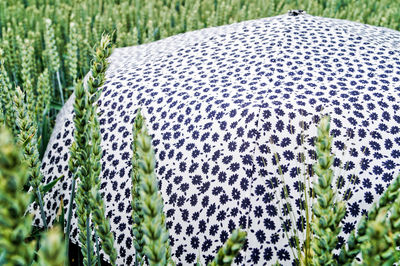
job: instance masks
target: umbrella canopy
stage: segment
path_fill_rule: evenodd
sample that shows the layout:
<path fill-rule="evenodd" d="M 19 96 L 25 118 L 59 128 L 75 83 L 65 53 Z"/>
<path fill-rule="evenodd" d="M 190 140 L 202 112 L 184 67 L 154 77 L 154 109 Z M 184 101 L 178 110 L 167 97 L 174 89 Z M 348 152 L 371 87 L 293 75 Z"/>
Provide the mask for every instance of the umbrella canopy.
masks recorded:
<path fill-rule="evenodd" d="M 302 224 L 305 218 L 302 186 L 315 178 L 304 175 L 315 161 L 315 139 L 318 120 L 323 115 L 331 115 L 331 133 L 334 137 L 332 151 L 336 157 L 333 169 L 335 173 L 334 183 L 340 199 L 346 195 L 347 209 L 338 242 L 343 243 L 362 216 L 399 173 L 400 141 L 400 32 L 343 20 L 316 17 L 301 11 L 290 11 L 288 14 L 195 31 L 170 37 L 150 44 L 116 49 L 111 57 L 103 92 L 98 102 L 103 154 L 102 160 L 101 189 L 115 239 L 119 265 L 133 265 L 135 251 L 132 244 L 131 221 L 131 157 L 132 127 L 137 109 L 141 108 L 155 149 L 157 162 L 156 171 L 165 205 L 164 210 L 169 231 L 173 259 L 181 265 L 194 264 L 199 253 L 202 263 L 210 262 L 234 228 L 241 226 L 248 232 L 248 241 L 234 262 L 238 265 L 262 265 L 274 263 L 278 260 L 285 265 L 291 265 L 294 258 L 289 245 L 292 229 L 297 229 L 300 239 L 305 239 Z M 43 160 L 44 183 L 50 182 L 61 175 L 66 175 L 44 198 L 45 208 L 49 223 L 53 223 L 62 196 L 67 210 L 71 189 L 71 175 L 68 171 L 69 148 L 73 140 L 73 95 L 60 112 Z M 283 207 L 283 186 L 287 187 L 292 213 Z M 75 215 L 72 220 L 72 241 L 78 242 L 77 220 Z M 35 224 L 41 224 L 39 211 L 35 206 Z M 284 224 L 291 232 L 285 233 Z"/>

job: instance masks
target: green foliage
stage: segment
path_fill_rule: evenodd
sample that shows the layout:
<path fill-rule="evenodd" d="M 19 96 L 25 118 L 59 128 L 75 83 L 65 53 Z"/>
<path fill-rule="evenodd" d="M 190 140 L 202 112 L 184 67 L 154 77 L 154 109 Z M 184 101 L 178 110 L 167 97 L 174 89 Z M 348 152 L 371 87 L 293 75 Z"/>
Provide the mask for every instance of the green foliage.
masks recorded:
<path fill-rule="evenodd" d="M 32 189 L 35 200 L 39 206 L 43 224 L 47 227 L 46 217 L 44 212 L 42 200 L 42 189 L 41 182 L 43 178 L 40 168 L 41 163 L 39 159 L 39 155 L 37 141 L 37 128 L 36 121 L 28 114 L 34 114 L 29 112 L 25 103 L 25 95 L 17 86 L 14 98 L 14 108 L 16 119 L 16 123 L 19 133 L 17 137 L 17 142 L 23 149 L 23 156 L 28 168 L 28 184 Z"/>
<path fill-rule="evenodd" d="M 4 66 L 4 62 L 2 59 L 2 52 L 0 49 L 0 88 L 1 86 L 0 93 L 0 99 L 2 103 L 3 111 L 5 122 L 7 127 L 12 130 L 14 134 L 18 134 L 17 133 L 15 126 L 15 120 L 16 122 L 15 113 L 13 107 L 13 100 L 15 92 L 12 88 Z"/>
<path fill-rule="evenodd" d="M 1 100 L 0 103 L 0 126 L 5 126 L 5 120 L 3 108 L 3 104 Z"/>
<path fill-rule="evenodd" d="M 0 265 L 8 265 L 12 266 L 21 265 L 39 265 L 44 266 L 49 265 L 56 266 L 60 266 L 64 264 L 65 257 L 63 240 L 59 229 L 55 228 L 42 235 L 40 242 L 41 246 L 38 252 L 38 261 L 33 261 L 36 243 L 33 241 L 25 241 L 31 233 L 32 216 L 29 214 L 25 215 L 27 208 L 31 201 L 31 194 L 23 190 L 24 185 L 28 179 L 28 168 L 20 146 L 15 144 L 13 138 L 8 129 L 1 125 L 0 128 L 0 228 L 0 254 L 5 257 Z"/>
<path fill-rule="evenodd" d="M 67 50 L 65 59 L 65 63 L 67 67 L 68 71 L 68 77 L 69 81 L 73 84 L 75 84 L 75 79 L 77 78 L 78 74 L 78 44 L 79 36 L 77 31 L 77 27 L 75 23 L 71 22 L 70 25 L 69 38 L 69 42 L 67 43 L 66 50 Z"/>
<path fill-rule="evenodd" d="M 46 18 L 48 19 L 45 19 L 45 35 L 44 33 L 45 48 L 44 52 L 45 58 L 46 62 L 47 60 L 48 67 L 51 73 L 54 73 L 58 71 L 60 67 L 60 63 L 59 56 L 57 49 L 56 38 L 55 32 L 53 27 L 51 19 Z"/>
<path fill-rule="evenodd" d="M 61 236 L 61 230 L 59 226 L 55 226 L 50 230 L 48 232 L 44 233 L 41 240 L 40 249 L 38 252 L 38 261 L 37 265 L 63 266 L 66 260 L 65 253 L 65 245 L 63 240 Z"/>
<path fill-rule="evenodd" d="M 18 139 L 18 144 L 23 147 L 23 154 L 24 158 L 27 162 L 28 167 L 30 174 L 29 180 L 30 184 L 33 188 L 35 193 L 40 187 L 43 176 L 40 171 L 40 164 L 37 147 L 37 139 L 36 135 L 37 131 L 37 126 L 33 119 L 29 116 L 29 112 L 26 107 L 25 102 L 25 95 L 23 91 L 18 87 L 16 89 L 16 93 L 14 97 L 14 108 L 16 116 L 16 124 L 18 128 L 19 132 Z"/>
<path fill-rule="evenodd" d="M 50 107 L 51 99 L 51 91 L 50 78 L 49 74 L 48 69 L 46 69 L 41 73 L 39 74 L 37 86 L 37 94 L 38 94 L 36 106 L 35 111 L 35 118 L 37 117 L 39 124 L 43 124 L 43 116 L 46 109 Z"/>
<path fill-rule="evenodd" d="M 366 233 L 364 236 L 359 238 L 360 242 L 362 240 L 360 248 L 362 253 L 363 262 L 367 265 L 382 265 L 389 266 L 399 261 L 399 257 L 400 253 L 396 249 L 396 245 L 392 228 L 390 221 L 390 219 L 387 219 L 387 211 L 383 209 L 378 214 L 375 220 L 369 220 L 367 224 Z M 398 231 L 397 235 L 400 233 Z"/>
<path fill-rule="evenodd" d="M 33 40 L 27 39 L 26 38 L 22 44 L 19 44 L 22 46 L 21 55 L 21 75 L 24 88 L 30 83 L 30 86 L 32 86 L 32 80 L 34 80 L 34 74 L 36 73 L 34 67 L 34 53 Z M 34 95 L 32 93 L 31 98 L 31 102 L 35 99 Z"/>
<path fill-rule="evenodd" d="M 22 189 L 28 178 L 27 171 L 27 166 L 23 162 L 22 152 L 16 146 L 10 133 L 2 126 L 0 128 L 0 218 L 0 250 L 5 250 L 5 265 L 29 265 L 33 258 L 35 242 L 25 243 L 25 239 L 29 236 L 31 227 L 32 219 L 31 215 L 23 216 L 30 202 L 30 197 L 27 193 L 22 193 Z"/>

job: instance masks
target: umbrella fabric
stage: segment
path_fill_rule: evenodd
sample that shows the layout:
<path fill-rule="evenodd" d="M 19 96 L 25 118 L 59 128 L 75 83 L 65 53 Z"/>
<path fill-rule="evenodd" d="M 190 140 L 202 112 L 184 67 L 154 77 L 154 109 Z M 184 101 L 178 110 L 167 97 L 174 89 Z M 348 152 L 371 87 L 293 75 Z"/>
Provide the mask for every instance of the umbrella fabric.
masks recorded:
<path fill-rule="evenodd" d="M 328 113 L 331 117 L 331 133 L 334 137 L 332 152 L 336 155 L 334 187 L 338 187 L 337 198 L 342 198 L 348 190 L 347 210 L 339 240 L 343 244 L 362 216 L 399 173 L 400 141 L 399 91 L 400 87 L 400 33 L 393 30 L 342 20 L 318 17 L 299 12 L 287 14 L 186 33 L 148 44 L 116 49 L 111 57 L 103 92 L 98 102 L 103 154 L 102 160 L 101 187 L 118 254 L 117 265 L 132 265 L 135 251 L 132 242 L 131 223 L 131 156 L 132 126 L 137 109 L 141 107 L 156 153 L 156 171 L 165 205 L 164 210 L 169 231 L 173 259 L 180 265 L 193 265 L 200 254 L 202 264 L 210 261 L 228 237 L 232 230 L 241 226 L 248 232 L 248 241 L 235 261 L 236 265 L 269 265 L 278 261 L 285 265 L 291 265 L 294 258 L 288 241 L 294 228 L 303 240 L 305 231 L 300 227 L 305 217 L 303 197 L 300 192 L 305 180 L 304 174 L 315 161 L 314 139 L 319 118 Z M 73 140 L 73 96 L 58 114 L 56 125 L 43 160 L 44 184 L 62 175 L 66 175 L 44 198 L 48 222 L 52 225 L 62 196 L 67 210 L 71 189 L 71 175 L 68 171 L 69 148 Z M 284 185 L 289 193 L 289 201 L 293 212 L 288 212 L 281 197 Z M 77 242 L 77 221 L 74 215 L 72 222 L 72 241 Z M 35 224 L 40 225 L 40 215 L 35 205 Z M 291 230 L 286 235 L 283 224 Z M 305 163 L 301 162 L 301 154 L 305 154 Z"/>

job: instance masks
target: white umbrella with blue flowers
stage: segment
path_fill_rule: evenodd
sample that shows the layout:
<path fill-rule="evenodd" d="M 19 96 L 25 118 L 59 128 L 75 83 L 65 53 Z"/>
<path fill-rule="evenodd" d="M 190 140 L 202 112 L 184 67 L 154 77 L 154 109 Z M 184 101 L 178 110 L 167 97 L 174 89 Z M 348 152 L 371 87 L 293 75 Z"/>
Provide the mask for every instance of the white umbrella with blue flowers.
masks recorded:
<path fill-rule="evenodd" d="M 102 94 L 98 102 L 103 154 L 102 160 L 101 187 L 118 254 L 117 265 L 133 265 L 135 251 L 132 244 L 131 195 L 131 159 L 132 126 L 137 109 L 141 107 L 156 153 L 156 171 L 162 194 L 173 259 L 180 265 L 193 265 L 199 253 L 202 263 L 210 262 L 232 231 L 240 226 L 248 232 L 248 240 L 235 261 L 235 265 L 269 265 L 278 261 L 284 265 L 292 265 L 295 258 L 290 245 L 294 243 L 293 232 L 303 241 L 305 234 L 304 226 L 305 218 L 303 187 L 308 188 L 316 176 L 308 177 L 316 158 L 314 143 L 318 121 L 324 115 L 331 115 L 332 151 L 335 155 L 334 167 L 336 198 L 345 199 L 347 209 L 338 243 L 343 244 L 360 219 L 399 173 L 400 141 L 400 32 L 343 20 L 318 17 L 292 10 L 288 14 L 195 31 L 170 37 L 150 44 L 116 49 L 111 57 Z M 45 210 L 51 225 L 54 221 L 61 196 L 67 208 L 71 190 L 71 176 L 68 172 L 69 148 L 73 140 L 73 98 L 70 98 L 57 117 L 57 122 L 43 160 L 42 171 L 45 177 L 42 182 L 48 183 L 62 175 L 66 176 L 45 196 Z M 77 221 L 75 214 L 72 220 L 71 241 L 78 242 Z M 36 223 L 41 224 L 39 211 L 35 207 Z M 288 199 L 282 199 L 285 186 L 288 193 Z"/>

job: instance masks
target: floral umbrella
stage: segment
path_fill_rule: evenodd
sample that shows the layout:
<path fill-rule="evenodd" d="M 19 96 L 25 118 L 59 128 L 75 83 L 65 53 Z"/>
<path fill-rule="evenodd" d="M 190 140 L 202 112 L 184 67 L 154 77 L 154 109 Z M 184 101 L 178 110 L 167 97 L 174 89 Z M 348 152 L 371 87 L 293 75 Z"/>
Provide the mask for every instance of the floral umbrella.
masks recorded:
<path fill-rule="evenodd" d="M 137 109 L 141 107 L 156 153 L 156 173 L 160 184 L 173 258 L 180 265 L 193 264 L 199 254 L 202 263 L 209 262 L 234 229 L 241 226 L 248 232 L 248 241 L 235 261 L 236 265 L 263 265 L 278 261 L 291 266 L 294 256 L 289 245 L 295 228 L 301 241 L 305 233 L 303 226 L 305 219 L 303 186 L 309 187 L 315 176 L 309 177 L 307 172 L 315 162 L 315 140 L 317 123 L 322 115 L 331 115 L 331 133 L 334 137 L 332 152 L 336 155 L 334 184 L 338 191 L 337 197 L 344 198 L 347 203 L 347 210 L 339 240 L 342 244 L 362 216 L 392 181 L 399 171 L 400 143 L 399 93 L 400 89 L 400 33 L 393 30 L 342 20 L 317 17 L 298 11 L 292 11 L 287 14 L 186 33 L 148 44 L 116 49 L 111 57 L 103 92 L 98 102 L 103 154 L 102 160 L 101 189 L 115 239 L 119 265 L 133 265 L 135 251 L 132 244 L 131 221 L 131 156 L 132 126 Z M 56 125 L 43 160 L 43 182 L 48 183 L 62 175 L 66 176 L 45 196 L 45 210 L 52 225 L 62 196 L 66 208 L 71 191 L 71 175 L 68 171 L 69 148 L 73 139 L 73 96 L 58 114 Z M 72 242 L 77 242 L 77 221 L 74 215 L 72 222 Z M 40 224 L 40 215 L 35 207 L 35 224 Z M 284 185 L 290 197 L 282 200 Z M 283 202 L 289 202 L 292 212 L 283 206 Z"/>

